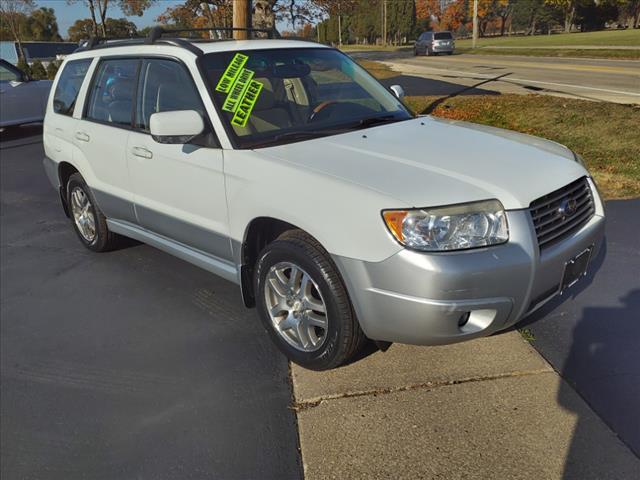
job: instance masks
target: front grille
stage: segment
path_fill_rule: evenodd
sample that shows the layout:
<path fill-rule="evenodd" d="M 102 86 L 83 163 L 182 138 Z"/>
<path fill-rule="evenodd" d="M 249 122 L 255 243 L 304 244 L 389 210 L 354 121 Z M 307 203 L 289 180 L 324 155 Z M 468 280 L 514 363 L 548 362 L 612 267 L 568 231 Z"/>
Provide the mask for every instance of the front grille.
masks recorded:
<path fill-rule="evenodd" d="M 583 177 L 571 183 L 532 202 L 529 209 L 534 224 L 539 246 L 541 250 L 567 237 L 580 228 L 590 220 L 595 211 L 591 192 L 587 179 Z"/>

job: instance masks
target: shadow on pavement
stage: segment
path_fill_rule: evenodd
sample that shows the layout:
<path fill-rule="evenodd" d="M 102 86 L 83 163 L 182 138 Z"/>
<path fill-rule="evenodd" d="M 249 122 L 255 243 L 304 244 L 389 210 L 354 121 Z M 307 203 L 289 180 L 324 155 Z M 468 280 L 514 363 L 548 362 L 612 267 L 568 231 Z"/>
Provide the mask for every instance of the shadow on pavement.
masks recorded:
<path fill-rule="evenodd" d="M 454 83 L 403 74 L 399 74 L 396 76 L 379 81 L 387 88 L 393 85 L 401 85 L 408 96 L 454 96 L 462 94 L 467 95 L 501 95 L 498 91 L 478 87 L 495 79 L 491 79 L 482 81 L 475 85 L 471 86 L 466 86 Z"/>
<path fill-rule="evenodd" d="M 533 345 L 554 367 L 566 381 L 558 393 L 558 403 L 578 415 L 577 423 L 565 469 L 565 479 L 584 478 L 584 460 L 593 441 L 593 422 L 572 407 L 571 397 L 575 396 L 574 389 L 630 449 L 640 457 L 640 349 L 637 344 L 640 334 L 640 247 L 637 241 L 640 223 L 637 213 L 640 208 L 640 199 L 607 202 L 607 249 L 595 258 L 589 276 L 579 283 L 567 298 L 558 297 L 518 325 L 517 328 L 529 327 L 534 336 Z"/>
<path fill-rule="evenodd" d="M 632 336 L 637 339 L 640 308 L 640 289 L 635 289 L 620 298 L 621 307 L 616 308 L 598 307 L 585 308 L 580 319 L 573 332 L 573 342 L 567 358 L 560 373 L 567 382 L 561 384 L 557 398 L 559 405 L 577 414 L 577 420 L 564 469 L 563 480 L 576 480 L 585 478 L 589 475 L 585 470 L 586 459 L 593 457 L 598 446 L 594 444 L 593 423 L 584 417 L 579 410 L 574 408 L 575 388 L 594 408 L 603 403 L 615 404 L 621 419 L 626 425 L 616 425 L 616 431 L 628 444 L 633 451 L 633 435 L 637 436 L 640 431 L 640 417 L 637 411 L 640 400 L 640 386 L 638 370 L 638 355 L 631 351 L 618 349 L 618 336 Z M 605 333 L 602 328 L 604 322 L 611 325 Z"/>

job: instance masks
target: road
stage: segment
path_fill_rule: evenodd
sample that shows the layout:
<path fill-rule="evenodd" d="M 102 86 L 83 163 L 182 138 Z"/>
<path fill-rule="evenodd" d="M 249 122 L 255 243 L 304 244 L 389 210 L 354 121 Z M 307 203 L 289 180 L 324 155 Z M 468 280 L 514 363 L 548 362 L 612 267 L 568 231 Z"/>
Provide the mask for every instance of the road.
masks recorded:
<path fill-rule="evenodd" d="M 58 198 L 43 173 L 41 137 L 37 135 L 0 145 L 1 214 L 1 477 L 8 479 L 168 479 L 211 478 L 232 479 L 265 478 L 296 479 L 301 477 L 296 420 L 292 409 L 288 362 L 274 347 L 252 311 L 244 310 L 236 286 L 153 248 L 131 242 L 128 248 L 105 254 L 94 254 L 82 247 L 61 210 Z"/>
<path fill-rule="evenodd" d="M 483 87 L 502 93 L 540 93 L 622 103 L 640 103 L 640 61 L 630 60 L 604 60 L 544 57 L 484 55 L 422 56 L 416 57 L 406 52 L 355 52 L 349 54 L 355 58 L 364 58 L 383 61 L 397 71 L 406 75 L 424 77 L 463 86 L 469 86 L 483 83 Z"/>

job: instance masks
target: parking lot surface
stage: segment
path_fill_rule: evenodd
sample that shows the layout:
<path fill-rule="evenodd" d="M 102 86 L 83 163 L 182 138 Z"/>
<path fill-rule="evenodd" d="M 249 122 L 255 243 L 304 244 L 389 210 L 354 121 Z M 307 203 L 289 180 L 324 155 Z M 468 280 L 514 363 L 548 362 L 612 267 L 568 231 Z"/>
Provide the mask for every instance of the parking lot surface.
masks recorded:
<path fill-rule="evenodd" d="M 558 298 L 525 322 L 533 333 L 535 347 L 587 401 L 590 405 L 633 451 L 640 457 L 640 349 L 637 344 L 640 337 L 640 241 L 640 199 L 607 202 L 607 251 L 593 262 L 598 275 L 589 275 L 584 283 L 576 285 L 569 299 Z"/>
<path fill-rule="evenodd" d="M 1 367 L 2 479 L 113 479 L 264 478 L 295 479 L 301 476 L 295 415 L 292 411 L 288 364 L 263 331 L 253 311 L 244 310 L 236 286 L 153 248 L 133 243 L 120 250 L 104 254 L 91 253 L 78 242 L 42 169 L 42 142 L 36 128 L 31 137 L 21 136 L 1 144 Z"/>

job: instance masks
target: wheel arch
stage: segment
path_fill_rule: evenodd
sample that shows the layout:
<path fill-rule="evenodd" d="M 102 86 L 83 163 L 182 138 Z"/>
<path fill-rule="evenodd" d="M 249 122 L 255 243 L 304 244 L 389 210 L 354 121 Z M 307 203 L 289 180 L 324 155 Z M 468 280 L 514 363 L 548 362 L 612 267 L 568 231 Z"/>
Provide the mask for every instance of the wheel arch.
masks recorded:
<path fill-rule="evenodd" d="M 65 161 L 61 161 L 58 166 L 59 191 L 63 209 L 67 217 L 71 217 L 68 206 L 67 201 L 67 185 L 70 177 L 75 173 L 79 173 L 78 169 L 70 163 Z"/>
<path fill-rule="evenodd" d="M 313 237 L 311 233 L 298 226 L 277 218 L 265 216 L 253 218 L 246 227 L 242 243 L 239 248 L 238 262 L 240 266 L 240 283 L 243 301 L 246 307 L 251 308 L 255 306 L 255 296 L 253 278 L 254 269 L 259 255 L 263 248 L 276 239 L 283 233 L 290 230 L 300 230 Z"/>

